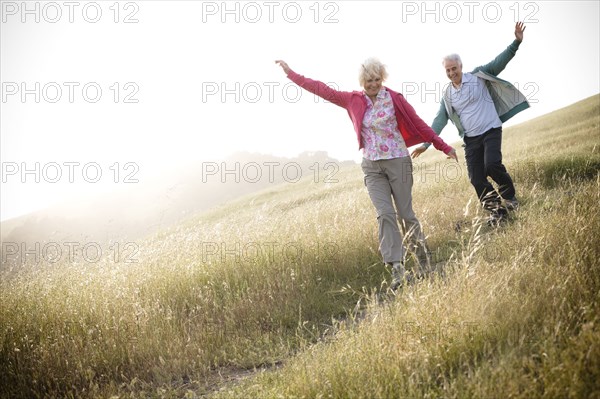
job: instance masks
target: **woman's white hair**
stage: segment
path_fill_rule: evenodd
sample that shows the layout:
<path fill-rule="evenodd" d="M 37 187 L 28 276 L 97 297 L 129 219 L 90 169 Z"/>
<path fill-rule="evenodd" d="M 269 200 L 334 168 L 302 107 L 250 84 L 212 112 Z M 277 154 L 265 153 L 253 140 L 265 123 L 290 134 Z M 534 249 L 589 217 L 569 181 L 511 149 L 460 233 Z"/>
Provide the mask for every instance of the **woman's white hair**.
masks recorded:
<path fill-rule="evenodd" d="M 462 65 L 462 61 L 459 55 L 455 53 L 447 55 L 442 59 L 442 65 L 444 65 L 446 61 L 453 61 L 457 62 L 461 67 Z"/>
<path fill-rule="evenodd" d="M 377 58 L 369 58 L 365 60 L 361 66 L 359 74 L 359 81 L 360 85 L 364 87 L 367 80 L 376 77 L 381 77 L 382 81 L 386 80 L 388 76 L 385 65 L 380 62 Z"/>

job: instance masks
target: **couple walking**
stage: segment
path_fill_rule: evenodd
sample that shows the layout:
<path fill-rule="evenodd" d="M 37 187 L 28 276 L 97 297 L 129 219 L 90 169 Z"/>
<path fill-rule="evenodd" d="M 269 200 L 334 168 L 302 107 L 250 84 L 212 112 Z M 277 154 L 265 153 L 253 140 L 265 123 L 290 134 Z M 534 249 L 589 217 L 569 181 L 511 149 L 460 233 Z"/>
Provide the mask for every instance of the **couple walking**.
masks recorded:
<path fill-rule="evenodd" d="M 304 89 L 346 109 L 353 124 L 359 146 L 363 153 L 362 167 L 366 188 L 377 213 L 379 232 L 379 248 L 385 263 L 392 268 L 393 279 L 391 287 L 394 291 L 430 269 L 429 258 L 425 237 L 412 207 L 412 158 L 416 158 L 432 144 L 450 158 L 458 161 L 456 151 L 438 136 L 449 120 L 454 123 L 464 144 L 469 178 L 483 207 L 489 212 L 491 224 L 497 224 L 506 218 L 509 209 L 515 209 L 518 205 L 512 180 L 503 164 L 501 151 L 502 123 L 529 106 L 524 96 L 509 83 L 496 77 L 514 56 L 523 39 L 524 25 L 520 22 L 515 25 L 515 40 L 492 61 L 469 72 L 462 73 L 462 61 L 456 53 L 443 58 L 443 66 L 451 82 L 445 91 L 437 114 L 430 128 L 419 116 L 403 95 L 382 85 L 388 76 L 385 66 L 375 58 L 367 59 L 361 67 L 358 80 L 364 91 L 337 91 L 321 82 L 307 78 L 293 71 L 284 60 L 277 61 L 289 79 Z M 415 253 L 421 270 L 407 271 L 404 264 L 405 254 L 404 243 L 408 252 Z M 499 192 L 491 185 L 488 176 L 499 185 Z M 410 153 L 408 147 L 422 144 Z"/>

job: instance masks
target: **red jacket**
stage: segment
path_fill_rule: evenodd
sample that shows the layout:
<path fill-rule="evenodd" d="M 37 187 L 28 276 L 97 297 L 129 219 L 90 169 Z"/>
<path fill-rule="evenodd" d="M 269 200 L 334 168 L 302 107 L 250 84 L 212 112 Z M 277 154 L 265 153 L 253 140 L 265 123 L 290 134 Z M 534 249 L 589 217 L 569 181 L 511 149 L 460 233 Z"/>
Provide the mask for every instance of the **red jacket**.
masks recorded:
<path fill-rule="evenodd" d="M 348 92 L 335 90 L 321 82 L 307 78 L 290 70 L 287 77 L 302 88 L 347 110 L 354 127 L 359 145 L 359 150 L 364 147 L 361 137 L 362 123 L 367 107 L 367 100 L 363 92 L 357 91 Z M 429 142 L 433 144 L 435 148 L 448 154 L 453 148 L 446 144 L 416 113 L 414 109 L 406 100 L 403 95 L 392 90 L 386 87 L 391 96 L 393 102 L 399 129 L 407 147 L 410 147 L 425 142 Z"/>

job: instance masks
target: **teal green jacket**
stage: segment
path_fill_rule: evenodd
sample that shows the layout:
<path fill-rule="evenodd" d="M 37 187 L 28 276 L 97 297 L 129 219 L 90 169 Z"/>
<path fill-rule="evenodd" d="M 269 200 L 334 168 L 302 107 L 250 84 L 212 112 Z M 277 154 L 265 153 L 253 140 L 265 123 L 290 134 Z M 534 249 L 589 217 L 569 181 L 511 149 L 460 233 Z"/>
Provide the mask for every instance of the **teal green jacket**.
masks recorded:
<path fill-rule="evenodd" d="M 485 80 L 500 120 L 504 122 L 525 109 L 530 108 L 525 96 L 516 89 L 512 84 L 497 77 L 498 74 L 503 71 L 507 64 L 515 55 L 520 43 L 516 39 L 501 53 L 489 63 L 476 68 L 470 73 Z M 431 127 L 438 136 L 450 119 L 457 128 L 460 137 L 464 139 L 464 130 L 461 124 L 459 116 L 454 110 L 448 100 L 450 99 L 449 92 L 450 87 L 449 84 L 440 103 L 439 110 L 435 117 Z M 429 147 L 431 143 L 425 143 L 424 146 Z"/>

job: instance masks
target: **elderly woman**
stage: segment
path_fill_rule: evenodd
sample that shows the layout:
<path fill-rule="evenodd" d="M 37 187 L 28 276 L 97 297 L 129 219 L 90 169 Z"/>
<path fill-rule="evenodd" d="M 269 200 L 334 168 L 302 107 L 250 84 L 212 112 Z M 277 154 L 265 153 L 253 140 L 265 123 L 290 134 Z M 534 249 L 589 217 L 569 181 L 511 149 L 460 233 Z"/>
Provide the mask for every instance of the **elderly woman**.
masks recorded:
<path fill-rule="evenodd" d="M 388 75 L 384 65 L 376 59 L 371 58 L 365 61 L 360 70 L 359 81 L 364 90 L 348 92 L 335 90 L 321 82 L 307 78 L 291 70 L 287 63 L 280 60 L 276 61 L 291 80 L 302 88 L 346 109 L 353 124 L 359 147 L 363 152 L 362 168 L 367 189 L 378 216 L 379 234 L 379 249 L 386 264 L 392 268 L 393 280 L 390 288 L 396 290 L 414 278 L 414 271 L 407 272 L 404 263 L 405 255 L 403 245 L 403 237 L 407 242 L 407 247 L 414 252 L 420 265 L 419 276 L 430 267 L 424 234 L 412 207 L 412 163 L 408 147 L 425 142 L 431 142 L 436 149 L 444 152 L 450 158 L 457 160 L 456 151 L 449 146 L 418 116 L 413 108 L 401 94 L 382 85 Z"/>

